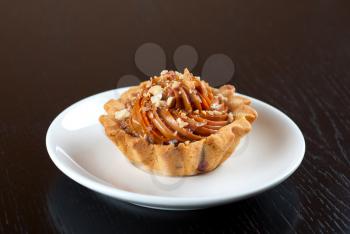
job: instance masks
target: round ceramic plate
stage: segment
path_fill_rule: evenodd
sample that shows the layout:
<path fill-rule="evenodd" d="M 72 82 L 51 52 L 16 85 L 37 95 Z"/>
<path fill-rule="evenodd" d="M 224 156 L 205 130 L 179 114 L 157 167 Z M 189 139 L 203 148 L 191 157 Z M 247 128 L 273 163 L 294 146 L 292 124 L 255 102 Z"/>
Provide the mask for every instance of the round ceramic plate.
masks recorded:
<path fill-rule="evenodd" d="M 252 105 L 257 111 L 259 115 L 258 119 L 254 122 L 252 131 L 243 139 L 233 155 L 214 171 L 206 174 L 188 177 L 166 177 L 149 174 L 133 166 L 107 137 L 98 119 L 100 115 L 104 113 L 103 104 L 112 98 L 118 98 L 127 88 L 123 88 L 101 93 L 84 99 L 74 104 L 59 114 L 49 127 L 46 138 L 47 149 L 52 160 L 59 169 L 73 180 L 95 191 L 111 197 L 142 206 L 163 209 L 173 209 L 180 210 L 204 208 L 235 201 L 259 193 L 280 183 L 293 173 L 301 163 L 305 150 L 305 144 L 303 136 L 296 124 L 287 116 L 277 109 L 261 101 L 249 97 L 252 101 Z"/>

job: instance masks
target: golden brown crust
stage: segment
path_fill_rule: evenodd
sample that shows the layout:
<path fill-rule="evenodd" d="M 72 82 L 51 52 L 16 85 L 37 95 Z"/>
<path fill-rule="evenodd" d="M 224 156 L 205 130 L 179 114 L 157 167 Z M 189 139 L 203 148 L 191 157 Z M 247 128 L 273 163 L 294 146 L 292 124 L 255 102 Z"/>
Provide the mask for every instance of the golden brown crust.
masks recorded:
<path fill-rule="evenodd" d="M 120 127 L 119 123 L 114 116 L 115 112 L 124 108 L 125 100 L 132 98 L 138 93 L 141 87 L 146 84 L 143 83 L 139 86 L 133 87 L 123 94 L 120 99 L 108 101 L 104 107 L 108 115 L 100 116 L 100 121 L 104 127 L 106 134 L 118 147 L 129 160 L 132 163 L 137 167 L 152 173 L 170 176 L 187 176 L 194 175 L 211 171 L 216 168 L 228 158 L 233 152 L 242 137 L 250 131 L 252 122 L 257 118 L 257 113 L 250 105 L 250 99 L 235 95 L 233 86 L 229 85 L 225 85 L 218 89 L 214 89 L 214 93 L 223 95 L 226 99 L 226 103 L 234 115 L 234 121 L 231 123 L 221 128 L 218 132 L 200 140 L 188 143 L 181 143 L 177 145 L 171 144 L 167 145 L 155 144 L 149 143 L 146 139 L 139 137 L 135 137 L 127 133 Z"/>

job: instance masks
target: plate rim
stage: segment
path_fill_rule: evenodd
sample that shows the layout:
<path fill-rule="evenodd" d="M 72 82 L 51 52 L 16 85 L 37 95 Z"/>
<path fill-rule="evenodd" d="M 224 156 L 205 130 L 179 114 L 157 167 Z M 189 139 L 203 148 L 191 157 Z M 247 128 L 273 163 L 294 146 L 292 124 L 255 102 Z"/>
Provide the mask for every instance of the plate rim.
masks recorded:
<path fill-rule="evenodd" d="M 148 204 L 159 206 L 166 206 L 170 207 L 181 206 L 197 206 L 221 204 L 231 202 L 249 197 L 267 190 L 283 182 L 295 172 L 300 165 L 304 158 L 306 149 L 305 140 L 301 130 L 297 125 L 290 117 L 280 110 L 265 102 L 249 96 L 238 93 L 237 94 L 250 99 L 257 103 L 270 109 L 282 116 L 288 121 L 299 136 L 301 140 L 300 153 L 298 156 L 296 161 L 286 169 L 277 177 L 267 183 L 254 187 L 254 188 L 233 194 L 230 193 L 221 195 L 200 196 L 182 197 L 167 196 L 161 195 L 143 194 L 125 190 L 100 183 L 90 178 L 84 176 L 72 169 L 65 166 L 65 163 L 60 161 L 52 148 L 49 144 L 50 137 L 54 135 L 53 128 L 56 123 L 72 108 L 80 103 L 97 96 L 103 96 L 113 92 L 126 90 L 131 87 L 124 87 L 105 91 L 84 98 L 72 104 L 59 113 L 50 124 L 46 134 L 45 142 L 48 153 L 51 159 L 57 168 L 67 176 L 79 184 L 84 186 L 92 190 L 111 197 L 133 203 Z M 82 169 L 90 175 L 92 174 L 83 168 Z M 93 175 L 91 175 L 94 177 L 99 178 Z"/>

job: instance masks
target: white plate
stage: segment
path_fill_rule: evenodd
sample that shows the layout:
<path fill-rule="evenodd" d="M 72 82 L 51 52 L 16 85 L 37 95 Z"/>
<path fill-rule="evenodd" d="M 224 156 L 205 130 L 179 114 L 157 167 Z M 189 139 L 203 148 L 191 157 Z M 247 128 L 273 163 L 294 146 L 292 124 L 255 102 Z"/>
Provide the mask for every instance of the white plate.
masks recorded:
<path fill-rule="evenodd" d="M 253 129 L 243 140 L 234 154 L 229 159 L 213 172 L 197 176 L 187 177 L 166 177 L 152 175 L 138 169 L 129 163 L 123 155 L 105 135 L 102 127 L 98 121 L 98 117 L 104 112 L 103 104 L 111 98 L 116 98 L 127 89 L 123 88 L 101 93 L 84 99 L 74 104 L 59 114 L 49 127 L 46 138 L 47 149 L 52 160 L 61 171 L 80 184 L 105 195 L 142 206 L 163 209 L 198 209 L 231 202 L 259 193 L 280 183 L 293 173 L 301 163 L 305 150 L 305 144 L 303 136 L 296 124 L 282 112 L 264 102 L 251 98 L 253 107 L 258 111 L 259 117 L 253 125 Z"/>

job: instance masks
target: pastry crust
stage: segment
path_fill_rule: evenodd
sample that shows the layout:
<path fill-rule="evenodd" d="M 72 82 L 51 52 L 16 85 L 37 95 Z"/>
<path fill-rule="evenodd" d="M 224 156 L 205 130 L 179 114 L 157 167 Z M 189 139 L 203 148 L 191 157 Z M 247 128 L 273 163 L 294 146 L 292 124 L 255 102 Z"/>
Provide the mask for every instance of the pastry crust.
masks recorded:
<path fill-rule="evenodd" d="M 228 107 L 234 116 L 233 122 L 223 127 L 216 133 L 197 141 L 181 143 L 177 145 L 171 144 L 167 145 L 161 144 L 153 144 L 141 137 L 136 137 L 129 134 L 121 128 L 120 124 L 114 117 L 115 112 L 123 109 L 127 100 L 134 98 L 147 83 L 143 82 L 138 86 L 132 87 L 127 91 L 117 100 L 112 99 L 104 105 L 107 115 L 100 116 L 100 121 L 105 128 L 105 132 L 111 141 L 115 143 L 132 164 L 139 168 L 151 173 L 169 176 L 189 176 L 212 171 L 225 161 L 233 152 L 239 143 L 242 137 L 251 130 L 252 124 L 257 117 L 257 113 L 250 105 L 250 99 L 235 95 L 235 90 L 233 86 L 229 85 L 225 85 L 218 89 L 213 89 L 215 94 L 224 96 Z"/>

